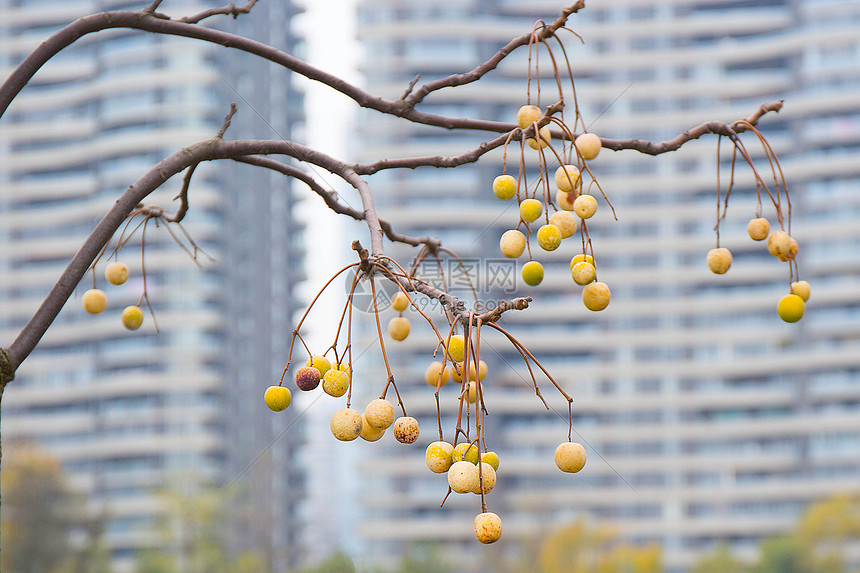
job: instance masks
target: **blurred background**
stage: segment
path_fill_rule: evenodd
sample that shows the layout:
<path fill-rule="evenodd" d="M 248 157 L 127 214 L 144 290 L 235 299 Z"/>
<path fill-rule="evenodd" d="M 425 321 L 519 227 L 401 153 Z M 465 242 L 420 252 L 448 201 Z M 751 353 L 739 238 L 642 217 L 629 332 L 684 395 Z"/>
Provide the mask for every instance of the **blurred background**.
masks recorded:
<path fill-rule="evenodd" d="M 746 236 L 746 223 L 756 215 L 755 188 L 747 168 L 739 168 L 719 243 L 733 251 L 734 265 L 725 277 L 709 273 L 704 256 L 715 244 L 717 172 L 725 190 L 731 163 L 727 144 L 718 166 L 716 137 L 707 137 L 661 157 L 605 150 L 591 164 L 619 218 L 603 202 L 589 225 L 600 278 L 612 288 L 612 304 L 600 314 L 585 310 L 567 269 L 579 241 L 539 255 L 547 274 L 539 288 L 500 280 L 499 235 L 517 224 L 516 205 L 494 198 L 490 184 L 502 170 L 501 150 L 461 168 L 381 172 L 368 178 L 381 214 L 408 235 L 436 235 L 467 262 L 482 304 L 521 294 L 536 297 L 528 311 L 506 315 L 504 322 L 574 397 L 574 440 L 585 444 L 590 461 L 579 475 L 562 474 L 552 463 L 553 450 L 567 437 L 567 402 L 539 377 L 549 410 L 538 399 L 520 356 L 501 336 L 484 335 L 480 357 L 486 361 L 487 446 L 500 455 L 499 481 L 487 504 L 504 519 L 503 539 L 489 548 L 477 547 L 471 524 L 481 505 L 474 496 L 453 496 L 439 509 L 447 483 L 424 466 L 424 446 L 436 439 L 434 394 L 422 379 L 436 342 L 415 311 L 409 339 L 385 344 L 408 411 L 422 423 L 422 437 L 411 447 L 393 441 L 337 443 L 328 431 L 329 416 L 344 403 L 315 389 L 276 415 L 263 406 L 262 394 L 283 372 L 294 322 L 326 279 L 351 259 L 350 241 L 368 242 L 364 226 L 337 220 L 304 185 L 249 166 L 222 162 L 197 169 L 184 228 L 207 253 L 195 264 L 164 228 L 146 228 L 146 284 L 160 332 L 148 313 L 142 328 L 131 333 L 120 326 L 119 311 L 142 296 L 140 229 L 118 255 L 133 271 L 126 286 L 105 286 L 102 263 L 94 276 L 109 298 L 106 313 L 87 316 L 80 303 L 89 275 L 5 392 L 3 401 L 2 566 L 4 571 L 170 572 L 175 571 L 639 571 L 856 571 L 860 565 L 860 224 L 860 99 L 860 2 L 853 0 L 619 0 L 592 3 L 568 23 L 579 36 L 563 33 L 587 130 L 612 138 L 668 139 L 704 121 L 746 118 L 765 102 L 785 99 L 785 108 L 760 122 L 788 179 L 801 278 L 813 285 L 805 318 L 789 326 L 776 317 L 776 304 L 788 290 L 788 269 Z M 40 70 L 0 122 L 0 337 L 7 345 L 30 317 L 83 239 L 119 194 L 165 155 L 217 132 L 231 101 L 240 107 L 227 138 L 294 139 L 353 163 L 416 155 L 461 155 L 484 140 L 480 132 L 446 132 L 359 110 L 352 101 L 244 54 L 181 39 L 116 29 L 83 38 Z M 314 2 L 267 0 L 239 19 L 214 19 L 205 24 L 248 36 L 306 59 L 382 97 L 397 98 L 418 73 L 424 82 L 471 69 L 540 20 L 552 21 L 564 6 L 560 0 L 373 0 Z M 143 3 L 97 0 L 0 0 L 0 64 L 7 73 L 49 35 L 79 16 L 103 10 L 144 8 Z M 435 92 L 421 109 L 444 115 L 510 121 L 526 99 L 528 51 L 521 48 L 477 84 Z M 354 408 L 378 396 L 386 380 L 372 314 L 357 312 L 353 343 Z M 307 339 L 314 353 L 330 345 L 347 291 L 337 282 L 309 318 Z M 441 390 L 444 437 L 453 439 L 458 394 L 451 384 Z M 178 18 L 222 3 L 165 0 L 159 10 Z M 549 57 L 540 57 L 541 106 L 555 102 Z M 324 171 L 309 172 L 355 207 L 359 197 Z M 150 198 L 169 207 L 181 183 L 176 179 Z M 763 174 L 770 169 L 754 137 L 744 137 Z M 392 244 L 386 251 L 406 266 L 416 251 Z M 775 210 L 766 203 L 762 213 L 776 226 Z"/>

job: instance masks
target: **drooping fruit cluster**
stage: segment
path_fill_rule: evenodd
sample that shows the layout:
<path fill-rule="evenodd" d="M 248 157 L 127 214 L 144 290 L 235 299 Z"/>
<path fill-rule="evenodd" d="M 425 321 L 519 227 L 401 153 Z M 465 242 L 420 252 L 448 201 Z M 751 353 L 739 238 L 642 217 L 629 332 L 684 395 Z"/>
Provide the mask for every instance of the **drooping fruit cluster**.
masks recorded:
<path fill-rule="evenodd" d="M 96 288 L 86 290 L 82 297 L 82 305 L 85 311 L 91 314 L 99 314 L 107 308 L 107 296 L 103 290 Z M 122 262 L 116 261 L 107 265 L 104 273 L 106 281 L 112 285 L 120 286 L 128 282 L 129 272 L 127 265 Z M 136 330 L 142 325 L 144 314 L 139 305 L 126 306 L 121 313 L 120 320 L 124 327 L 130 330 Z"/>
<path fill-rule="evenodd" d="M 524 165 L 520 164 L 520 173 L 518 179 L 504 172 L 494 179 L 492 187 L 495 196 L 505 201 L 517 197 L 519 208 L 519 221 L 516 227 L 502 233 L 499 244 L 501 253 L 508 258 L 519 258 L 528 249 L 528 261 L 521 266 L 521 278 L 526 285 L 534 287 L 540 285 L 544 278 L 544 266 L 534 259 L 530 246 L 530 238 L 534 227 L 537 245 L 543 250 L 549 252 L 557 250 L 567 238 L 572 237 L 579 231 L 582 236 L 582 244 L 591 247 L 586 221 L 594 216 L 599 206 L 595 196 L 583 191 L 583 174 L 591 176 L 590 187 L 599 187 L 586 163 L 596 158 L 602 146 L 600 138 L 593 133 L 584 133 L 575 138 L 565 127 L 565 135 L 574 145 L 564 147 L 560 156 L 554 150 L 549 126 L 537 127 L 544 117 L 540 108 L 534 105 L 525 105 L 518 110 L 517 117 L 519 128 L 531 134 L 538 130 L 541 145 L 537 145 L 534 138 L 527 137 L 526 142 L 540 153 L 541 176 L 536 188 L 529 191 L 520 187 L 524 180 Z M 608 306 L 610 294 L 607 286 L 601 282 L 599 287 L 583 289 L 583 304 L 590 310 L 603 310 Z M 572 261 L 571 270 L 575 284 L 585 286 L 596 280 L 593 257 L 589 255 L 591 272 L 581 269 L 574 274 Z M 550 179 L 547 163 L 548 157 L 567 158 Z M 553 152 L 547 155 L 547 147 Z"/>

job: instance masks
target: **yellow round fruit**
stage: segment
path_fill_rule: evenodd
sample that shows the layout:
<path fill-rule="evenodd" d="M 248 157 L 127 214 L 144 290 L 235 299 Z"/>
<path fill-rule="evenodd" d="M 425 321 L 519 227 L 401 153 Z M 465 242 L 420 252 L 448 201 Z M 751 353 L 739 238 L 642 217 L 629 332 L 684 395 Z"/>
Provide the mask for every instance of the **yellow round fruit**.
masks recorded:
<path fill-rule="evenodd" d="M 455 461 L 447 471 L 447 477 L 448 483 L 452 490 L 457 493 L 471 493 L 479 483 L 478 467 L 474 464 L 466 461 Z"/>
<path fill-rule="evenodd" d="M 573 214 L 565 210 L 554 212 L 549 218 L 550 224 L 554 225 L 560 230 L 562 239 L 567 238 L 576 233 L 578 226 L 577 217 Z"/>
<path fill-rule="evenodd" d="M 285 387 L 275 385 L 268 387 L 264 394 L 264 401 L 267 407 L 274 411 L 279 412 L 284 410 L 291 404 L 291 392 Z"/>
<path fill-rule="evenodd" d="M 487 363 L 483 360 L 479 360 L 478 375 L 478 380 L 482 382 L 488 373 L 488 367 Z M 470 372 L 473 376 L 474 370 L 474 364 L 470 369 Z"/>
<path fill-rule="evenodd" d="M 425 382 L 432 387 L 443 386 L 448 382 L 449 375 L 448 370 L 444 368 L 442 362 L 437 361 L 433 361 L 428 367 L 425 372 Z M 441 376 L 441 384 L 440 381 L 440 374 Z"/>
<path fill-rule="evenodd" d="M 500 463 L 499 455 L 492 451 L 482 453 L 481 457 L 481 461 L 487 463 L 491 465 L 495 471 L 499 471 L 498 470 Z"/>
<path fill-rule="evenodd" d="M 366 441 L 371 442 L 375 442 L 382 438 L 387 428 L 375 428 L 368 423 L 364 414 L 361 415 L 362 424 L 362 428 L 359 436 Z"/>
<path fill-rule="evenodd" d="M 322 378 L 322 386 L 325 393 L 335 397 L 343 396 L 348 390 L 350 382 L 350 376 L 344 371 L 331 368 L 325 374 Z"/>
<path fill-rule="evenodd" d="M 127 281 L 129 274 L 128 268 L 123 262 L 115 262 L 108 264 L 105 270 L 105 277 L 108 282 L 114 285 L 122 285 Z"/>
<path fill-rule="evenodd" d="M 337 410 L 333 415 L 330 422 L 330 429 L 335 438 L 341 441 L 351 441 L 357 439 L 361 433 L 363 425 L 361 413 L 351 408 Z"/>
<path fill-rule="evenodd" d="M 465 341 L 463 335 L 452 335 L 448 341 L 447 346 L 447 351 L 453 361 L 458 362 L 463 362 L 465 355 Z"/>
<path fill-rule="evenodd" d="M 751 239 L 757 241 L 761 241 L 767 238 L 770 230 L 769 221 L 765 218 L 754 218 L 749 221 L 747 229 Z"/>
<path fill-rule="evenodd" d="M 107 300 L 104 291 L 97 289 L 89 289 L 82 295 L 82 305 L 85 311 L 91 314 L 98 314 L 104 311 L 107 304 Z"/>
<path fill-rule="evenodd" d="M 805 303 L 808 301 L 811 293 L 810 284 L 806 281 L 799 281 L 791 283 L 790 288 L 790 293 L 801 297 Z"/>
<path fill-rule="evenodd" d="M 382 399 L 374 399 L 367 406 L 364 413 L 365 418 L 369 424 L 375 428 L 385 429 L 391 426 L 394 422 L 396 414 L 394 406 L 388 400 Z"/>
<path fill-rule="evenodd" d="M 531 286 L 537 286 L 542 282 L 544 274 L 543 266 L 538 261 L 529 261 L 523 265 L 521 272 L 522 277 L 525 283 Z"/>
<path fill-rule="evenodd" d="M 418 439 L 420 430 L 418 421 L 413 417 L 404 416 L 397 419 L 393 425 L 393 432 L 396 440 L 401 443 L 412 444 Z"/>
<path fill-rule="evenodd" d="M 798 242 L 791 236 L 789 239 L 789 248 L 787 253 L 781 256 L 778 256 L 778 259 L 782 262 L 792 261 L 796 258 L 799 248 Z"/>
<path fill-rule="evenodd" d="M 478 393 L 478 383 L 474 381 L 470 381 L 467 386 L 466 393 L 466 398 L 469 403 L 473 404 L 477 401 Z"/>
<path fill-rule="evenodd" d="M 527 105 L 520 107 L 517 113 L 517 121 L 518 125 L 521 129 L 525 129 L 532 125 L 535 122 L 540 120 L 543 115 L 541 109 L 534 105 Z"/>
<path fill-rule="evenodd" d="M 452 459 L 454 462 L 465 461 L 474 465 L 479 462 L 479 452 L 477 446 L 468 442 L 461 442 L 454 447 L 452 451 Z"/>
<path fill-rule="evenodd" d="M 452 365 L 450 372 L 450 374 L 453 381 L 458 383 L 462 382 L 465 366 L 462 362 Z"/>
<path fill-rule="evenodd" d="M 602 147 L 602 143 L 599 137 L 592 133 L 584 133 L 577 137 L 574 144 L 581 157 L 586 160 L 591 160 L 597 157 Z"/>
<path fill-rule="evenodd" d="M 589 310 L 596 311 L 600 311 L 606 308 L 610 301 L 611 295 L 609 287 L 604 282 L 594 282 L 585 286 L 582 293 L 582 299 L 583 303 Z"/>
<path fill-rule="evenodd" d="M 583 468 L 586 462 L 586 453 L 585 449 L 581 444 L 573 442 L 564 442 L 557 447 L 554 455 L 556 466 L 564 472 L 571 473 L 577 473 Z"/>
<path fill-rule="evenodd" d="M 580 178 L 580 173 L 579 168 L 575 165 L 565 165 L 560 167 L 556 170 L 554 178 L 557 188 L 561 191 L 567 193 L 573 192 L 577 185 Z"/>
<path fill-rule="evenodd" d="M 707 264 L 709 269 L 715 274 L 725 274 L 729 269 L 732 263 L 732 253 L 726 248 L 721 247 L 712 249 L 707 253 Z"/>
<path fill-rule="evenodd" d="M 564 211 L 574 211 L 574 200 L 580 195 L 577 192 L 567 193 L 561 191 L 557 191 L 556 196 L 556 202 L 560 208 Z"/>
<path fill-rule="evenodd" d="M 425 463 L 430 470 L 435 473 L 446 473 L 453 463 L 451 455 L 453 450 L 453 445 L 444 441 L 438 441 L 430 443 L 425 451 Z"/>
<path fill-rule="evenodd" d="M 392 302 L 392 307 L 395 311 L 402 312 L 406 310 L 410 304 L 409 299 L 406 294 L 400 291 L 395 296 Z"/>
<path fill-rule="evenodd" d="M 541 201 L 533 198 L 527 198 L 520 203 L 519 208 L 520 215 L 524 222 L 532 222 L 538 219 L 541 215 L 543 211 L 543 205 Z"/>
<path fill-rule="evenodd" d="M 503 200 L 508 200 L 515 196 L 517 191 L 517 181 L 513 176 L 505 174 L 496 177 L 493 183 L 493 190 L 496 197 Z"/>
<path fill-rule="evenodd" d="M 132 305 L 126 307 L 121 314 L 121 323 L 128 329 L 135 330 L 141 326 L 144 318 L 143 312 L 138 306 Z"/>
<path fill-rule="evenodd" d="M 346 372 L 351 378 L 351 368 L 350 368 L 348 363 L 337 363 L 337 362 L 332 364 L 331 368 L 332 368 Z"/>
<path fill-rule="evenodd" d="M 562 239 L 562 232 L 554 225 L 548 224 L 542 226 L 538 229 L 537 236 L 538 243 L 541 248 L 547 251 L 552 251 L 558 248 Z"/>
<path fill-rule="evenodd" d="M 524 252 L 526 245 L 526 238 L 524 234 L 518 230 L 509 230 L 502 234 L 500 241 L 500 249 L 503 255 L 509 258 L 517 258 Z"/>
<path fill-rule="evenodd" d="M 473 489 L 473 493 L 481 495 L 482 489 L 484 494 L 490 493 L 495 486 L 497 480 L 495 470 L 489 463 L 481 462 L 479 473 L 479 484 Z"/>
<path fill-rule="evenodd" d="M 581 219 L 587 219 L 593 216 L 596 212 L 598 204 L 596 199 L 590 195 L 579 195 L 574 202 L 574 211 Z"/>
<path fill-rule="evenodd" d="M 582 261 L 575 264 L 571 269 L 571 274 L 575 283 L 583 286 L 592 283 L 596 277 L 596 268 L 589 262 Z"/>
<path fill-rule="evenodd" d="M 544 126 L 539 129 L 538 134 L 538 138 L 540 139 L 540 143 L 533 138 L 527 138 L 526 142 L 532 149 L 537 150 L 543 148 L 547 146 L 551 140 L 551 132 L 549 126 Z"/>
<path fill-rule="evenodd" d="M 570 265 L 571 271 L 575 265 L 580 262 L 587 262 L 594 266 L 595 266 L 593 257 L 590 255 L 580 254 L 576 254 L 571 260 Z"/>
<path fill-rule="evenodd" d="M 405 317 L 399 316 L 391 319 L 388 324 L 388 332 L 391 338 L 398 341 L 402 341 L 406 339 L 410 332 L 411 327 L 409 319 Z"/>
<path fill-rule="evenodd" d="M 769 236 L 767 244 L 769 253 L 778 258 L 783 257 L 789 254 L 791 245 L 791 237 L 783 231 L 775 231 Z"/>
<path fill-rule="evenodd" d="M 306 366 L 316 368 L 319 372 L 321 377 L 331 368 L 331 364 L 329 360 L 323 356 L 313 356 L 306 361 Z"/>
<path fill-rule="evenodd" d="M 474 521 L 474 528 L 476 539 L 483 544 L 490 544 L 495 542 L 501 537 L 502 531 L 502 523 L 500 518 L 497 514 L 490 512 L 486 512 L 477 515 Z"/>
<path fill-rule="evenodd" d="M 777 310 L 780 318 L 787 323 L 793 323 L 799 321 L 803 316 L 805 309 L 805 304 L 803 299 L 801 296 L 794 294 L 790 294 L 785 296 L 779 301 Z"/>

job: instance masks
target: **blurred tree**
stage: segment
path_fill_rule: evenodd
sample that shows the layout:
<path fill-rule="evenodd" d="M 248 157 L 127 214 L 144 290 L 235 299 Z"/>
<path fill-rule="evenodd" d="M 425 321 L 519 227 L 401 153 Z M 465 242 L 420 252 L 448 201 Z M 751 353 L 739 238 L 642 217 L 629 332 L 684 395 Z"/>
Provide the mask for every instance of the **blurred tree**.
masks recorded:
<path fill-rule="evenodd" d="M 860 544 L 860 497 L 846 494 L 842 494 L 811 504 L 804 513 L 798 525 L 796 537 L 805 561 L 815 573 L 841 573 L 846 570 L 845 561 L 851 547 Z M 858 565 L 855 561 L 852 571 L 856 570 Z"/>
<path fill-rule="evenodd" d="M 9 448 L 0 476 L 3 494 L 3 509 L 0 530 L 3 546 L 0 555 L 0 570 L 18 573 L 110 573 L 109 556 L 102 542 L 104 520 L 102 516 L 89 516 L 84 501 L 69 488 L 66 477 L 59 462 L 49 454 L 35 447 L 18 445 Z M 74 548 L 68 540 L 72 532 L 79 534 L 83 542 Z"/>
<path fill-rule="evenodd" d="M 336 551 L 330 555 L 323 561 L 311 568 L 304 568 L 295 573 L 355 573 L 355 568 L 351 558 L 341 551 Z"/>
<path fill-rule="evenodd" d="M 690 573 L 747 573 L 751 570 L 749 566 L 735 557 L 731 552 L 730 548 L 725 544 L 719 544 L 711 554 L 703 556 L 690 571 Z"/>
<path fill-rule="evenodd" d="M 164 536 L 164 549 L 144 551 L 138 556 L 135 573 L 256 573 L 266 569 L 265 560 L 259 553 L 247 551 L 233 556 L 229 550 L 228 511 L 229 496 L 222 490 L 209 490 L 188 495 L 175 491 L 165 495 L 169 512 L 164 516 L 161 528 Z"/>
<path fill-rule="evenodd" d="M 657 573 L 661 571 L 661 553 L 658 546 L 640 547 L 619 543 L 616 531 L 608 526 L 589 527 L 584 520 L 579 520 L 571 525 L 560 528 L 547 537 L 541 545 L 539 556 L 540 573 Z"/>
<path fill-rule="evenodd" d="M 815 568 L 811 567 L 804 553 L 804 548 L 795 534 L 786 535 L 772 537 L 763 541 L 760 546 L 760 555 L 758 563 L 751 569 L 752 573 L 820 573 Z"/>

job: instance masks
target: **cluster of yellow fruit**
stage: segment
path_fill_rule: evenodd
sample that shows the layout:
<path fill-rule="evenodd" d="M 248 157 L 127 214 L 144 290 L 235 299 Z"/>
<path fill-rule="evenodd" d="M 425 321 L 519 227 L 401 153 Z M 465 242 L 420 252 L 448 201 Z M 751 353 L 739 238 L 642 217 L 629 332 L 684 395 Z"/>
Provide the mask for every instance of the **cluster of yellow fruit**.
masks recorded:
<path fill-rule="evenodd" d="M 771 233 L 769 220 L 760 216 L 749 221 L 747 228 L 750 238 L 757 242 L 767 240 L 767 248 L 770 254 L 782 262 L 790 262 L 795 260 L 799 248 L 798 241 L 782 230 L 778 230 Z M 777 305 L 778 316 L 785 322 L 792 323 L 799 321 L 805 313 L 805 303 L 809 300 L 811 290 L 808 281 L 798 280 L 790 284 L 790 293 L 782 298 Z M 725 274 L 732 265 L 732 254 L 728 248 L 720 247 L 710 250 L 707 255 L 707 263 L 710 270 L 716 274 Z"/>
<path fill-rule="evenodd" d="M 398 316 L 392 318 L 388 324 L 388 333 L 391 338 L 398 341 L 402 341 L 406 339 L 410 333 L 411 327 L 409 319 L 403 316 L 403 312 L 409 307 L 409 299 L 402 291 L 397 293 L 392 302 L 392 308 L 399 313 Z"/>
<path fill-rule="evenodd" d="M 93 314 L 98 314 L 104 311 L 107 305 L 107 298 L 105 292 L 100 289 L 93 288 L 86 291 L 82 298 L 82 305 L 86 312 Z M 127 280 L 129 276 L 128 266 L 121 262 L 115 262 L 108 264 L 105 270 L 105 277 L 108 282 L 113 285 L 123 285 Z M 121 312 L 121 321 L 124 326 L 130 330 L 134 330 L 140 327 L 143 321 L 144 316 L 140 307 L 136 305 L 129 305 Z"/>
<path fill-rule="evenodd" d="M 477 401 L 478 391 L 478 385 L 484 380 L 488 373 L 488 367 L 485 361 L 479 359 L 477 368 L 471 359 L 467 369 L 464 363 L 465 355 L 465 338 L 461 335 L 451 335 L 447 345 L 448 353 L 455 362 L 446 366 L 442 362 L 436 361 L 431 362 L 425 371 L 424 379 L 427 384 L 435 388 L 445 386 L 450 379 L 458 383 L 462 383 L 464 374 L 468 370 L 468 382 L 465 386 L 465 397 L 469 404 L 473 404 Z"/>
<path fill-rule="evenodd" d="M 557 210 L 545 218 L 546 224 L 539 227 L 536 233 L 537 243 L 544 251 L 554 251 L 560 246 L 563 239 L 573 236 L 580 226 L 579 221 L 585 221 L 596 213 L 598 205 L 594 196 L 582 192 L 582 180 L 579 165 L 567 164 L 559 167 L 554 174 L 554 182 L 557 189 L 555 198 L 558 208 L 551 201 L 547 200 L 547 214 L 550 206 Z M 509 258 L 519 258 L 526 249 L 530 232 L 529 224 L 538 220 L 544 213 L 544 202 L 532 197 L 519 199 L 519 212 L 520 220 L 516 228 L 504 232 L 500 239 L 500 249 L 503 255 Z M 596 272 L 593 257 L 582 254 L 574 257 L 571 263 L 571 274 L 577 284 L 584 286 L 582 298 L 585 306 L 592 311 L 602 310 L 608 306 L 611 292 L 605 283 L 596 282 Z M 585 132 L 576 138 L 573 145 L 579 160 L 584 162 L 596 158 L 602 146 L 599 136 Z M 512 175 L 502 174 L 495 178 L 493 185 L 494 194 L 500 199 L 508 200 L 518 196 L 518 182 Z M 533 260 L 529 249 L 529 261 L 524 264 L 521 271 L 523 280 L 527 285 L 536 286 L 543 282 L 544 270 L 540 262 Z M 535 124 L 543 115 L 538 106 L 528 105 L 520 108 L 516 117 L 520 128 L 525 129 Z M 549 145 L 551 136 L 549 128 L 545 126 L 539 130 L 540 146 L 530 137 L 526 142 L 535 149 Z M 519 231 L 520 224 L 524 225 L 526 233 Z M 574 272 L 574 266 L 580 263 L 579 267 Z"/>
<path fill-rule="evenodd" d="M 351 408 L 340 409 L 332 416 L 330 424 L 332 433 L 339 441 L 351 441 L 359 437 L 367 441 L 378 441 L 384 434 L 386 429 L 393 426 L 393 432 L 396 440 L 402 443 L 414 443 L 419 437 L 419 424 L 415 418 L 405 416 L 395 419 L 395 409 L 389 401 L 380 398 L 370 402 L 363 413 Z M 332 363 L 323 356 L 311 356 L 305 366 L 298 370 L 295 378 L 297 387 L 303 391 L 315 390 L 322 380 L 323 392 L 334 397 L 341 397 L 348 391 L 351 380 L 351 371 L 348 365 L 343 363 Z M 291 403 L 291 391 L 282 385 L 274 385 L 267 388 L 264 394 L 264 402 L 272 411 L 284 411 Z"/>

